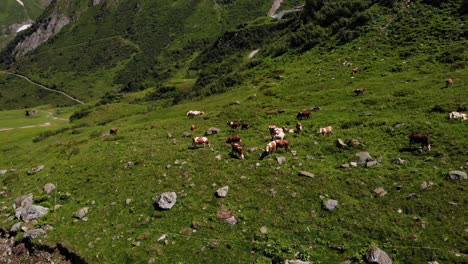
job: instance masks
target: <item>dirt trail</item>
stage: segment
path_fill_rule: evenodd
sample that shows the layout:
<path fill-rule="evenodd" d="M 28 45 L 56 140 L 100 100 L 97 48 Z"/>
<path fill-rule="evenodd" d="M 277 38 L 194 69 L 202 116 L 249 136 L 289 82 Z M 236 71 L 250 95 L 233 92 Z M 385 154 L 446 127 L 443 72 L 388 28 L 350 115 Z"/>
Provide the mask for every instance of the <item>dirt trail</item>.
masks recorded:
<path fill-rule="evenodd" d="M 41 88 L 52 92 L 59 93 L 72 100 L 80 104 L 84 104 L 85 103 L 69 95 L 62 91 L 52 89 L 33 81 L 27 77 L 22 75 L 5 71 L 0 71 L 0 73 L 2 73 L 15 76 L 23 79 Z"/>

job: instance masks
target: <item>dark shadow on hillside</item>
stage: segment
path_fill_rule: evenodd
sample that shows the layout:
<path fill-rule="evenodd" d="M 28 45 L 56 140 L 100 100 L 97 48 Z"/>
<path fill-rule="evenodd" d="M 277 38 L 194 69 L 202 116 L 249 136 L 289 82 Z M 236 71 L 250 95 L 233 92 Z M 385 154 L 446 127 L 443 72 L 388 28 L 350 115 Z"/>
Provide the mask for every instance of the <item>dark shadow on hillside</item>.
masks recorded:
<path fill-rule="evenodd" d="M 268 152 L 264 151 L 264 153 L 263 151 L 259 158 L 259 160 L 263 160 L 267 155 L 268 157 Z"/>

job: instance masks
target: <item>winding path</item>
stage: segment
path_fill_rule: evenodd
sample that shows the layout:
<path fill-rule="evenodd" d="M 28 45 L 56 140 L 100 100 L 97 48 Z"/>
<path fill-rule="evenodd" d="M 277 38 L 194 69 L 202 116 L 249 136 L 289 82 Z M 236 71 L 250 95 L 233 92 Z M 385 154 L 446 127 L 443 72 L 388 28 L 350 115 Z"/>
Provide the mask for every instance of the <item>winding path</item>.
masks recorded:
<path fill-rule="evenodd" d="M 0 73 L 2 73 L 15 76 L 23 79 L 41 88 L 52 92 L 59 93 L 68 98 L 80 104 L 84 104 L 85 103 L 81 101 L 65 93 L 65 92 L 49 88 L 45 86 L 33 81 L 27 77 L 22 75 L 5 71 L 0 71 Z"/>

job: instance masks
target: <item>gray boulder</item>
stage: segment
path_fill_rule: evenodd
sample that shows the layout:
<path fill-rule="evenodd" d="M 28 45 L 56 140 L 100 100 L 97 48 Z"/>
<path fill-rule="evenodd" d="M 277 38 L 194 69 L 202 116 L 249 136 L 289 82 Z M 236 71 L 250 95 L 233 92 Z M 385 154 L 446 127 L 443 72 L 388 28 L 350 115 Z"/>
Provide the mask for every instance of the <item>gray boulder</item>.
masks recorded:
<path fill-rule="evenodd" d="M 336 141 L 336 146 L 339 148 L 344 149 L 348 148 L 348 145 L 346 144 L 345 143 L 342 139 L 338 138 Z"/>
<path fill-rule="evenodd" d="M 209 135 L 218 134 L 220 133 L 221 129 L 213 127 L 210 127 L 205 133 L 205 135 Z"/>
<path fill-rule="evenodd" d="M 449 171 L 446 176 L 448 178 L 446 179 L 457 180 L 464 180 L 468 179 L 468 177 L 466 173 L 462 171 L 454 170 L 453 171 Z"/>
<path fill-rule="evenodd" d="M 85 207 L 80 209 L 75 213 L 75 217 L 81 219 L 83 219 L 85 216 L 89 211 L 89 207 Z"/>
<path fill-rule="evenodd" d="M 216 193 L 218 197 L 226 197 L 226 196 L 228 192 L 229 188 L 228 186 L 225 186 L 223 187 L 219 189 L 218 189 Z"/>
<path fill-rule="evenodd" d="M 31 205 L 29 206 L 16 211 L 16 217 L 24 221 L 29 221 L 40 217 L 44 215 L 49 212 L 48 208 L 36 205 Z"/>
<path fill-rule="evenodd" d="M 177 196 L 175 192 L 165 192 L 160 195 L 153 198 L 153 202 L 161 209 L 170 209 L 175 205 L 177 198 Z"/>
<path fill-rule="evenodd" d="M 277 162 L 280 164 L 282 164 L 286 162 L 286 158 L 282 156 L 281 157 L 277 157 Z"/>
<path fill-rule="evenodd" d="M 182 135 L 183 138 L 186 138 L 191 137 L 191 134 L 187 132 L 183 132 Z"/>
<path fill-rule="evenodd" d="M 326 210 L 331 211 L 335 209 L 338 205 L 338 201 L 336 200 L 330 199 L 326 201 L 324 205 Z"/>
<path fill-rule="evenodd" d="M 24 235 L 24 239 L 25 238 L 33 239 L 39 236 L 44 236 L 46 233 L 47 232 L 42 229 L 34 229 L 29 231 Z"/>
<path fill-rule="evenodd" d="M 45 165 L 38 165 L 38 166 L 31 168 L 32 169 L 27 172 L 29 174 L 27 175 L 31 175 L 36 173 L 44 169 L 45 167 Z"/>
<path fill-rule="evenodd" d="M 300 171 L 298 172 L 299 176 L 302 176 L 314 178 L 315 176 L 314 174 L 306 171 Z"/>
<path fill-rule="evenodd" d="M 391 264 L 393 263 L 391 259 L 386 252 L 377 247 L 372 247 L 370 248 L 369 248 L 366 254 L 366 260 L 368 263 L 377 264 Z"/>
<path fill-rule="evenodd" d="M 7 170 L 0 170 L 0 175 L 3 175 L 7 173 L 9 171 Z"/>
<path fill-rule="evenodd" d="M 14 209 L 17 210 L 21 208 L 25 208 L 33 204 L 33 194 L 29 194 L 16 198 L 14 203 L 13 206 Z"/>
<path fill-rule="evenodd" d="M 356 161 L 358 165 L 364 165 L 368 162 L 373 160 L 373 159 L 368 152 L 360 152 L 356 154 L 355 155 L 355 161 Z"/>
<path fill-rule="evenodd" d="M 55 185 L 51 183 L 47 183 L 44 187 L 44 192 L 47 194 L 51 194 L 56 188 L 56 186 Z"/>

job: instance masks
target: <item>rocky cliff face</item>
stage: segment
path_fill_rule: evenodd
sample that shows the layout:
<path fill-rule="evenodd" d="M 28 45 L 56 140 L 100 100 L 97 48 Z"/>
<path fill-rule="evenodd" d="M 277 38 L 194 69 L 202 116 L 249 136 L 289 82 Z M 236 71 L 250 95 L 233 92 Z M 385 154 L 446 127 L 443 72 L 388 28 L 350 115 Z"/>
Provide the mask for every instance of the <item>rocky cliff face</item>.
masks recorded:
<path fill-rule="evenodd" d="M 50 17 L 47 23 L 41 24 L 33 33 L 28 36 L 23 40 L 17 44 L 15 48 L 13 53 L 14 53 L 16 57 L 20 57 L 35 49 L 40 45 L 45 42 L 51 37 L 59 33 L 62 28 L 66 25 L 70 23 L 71 19 L 63 15 L 55 14 Z"/>

